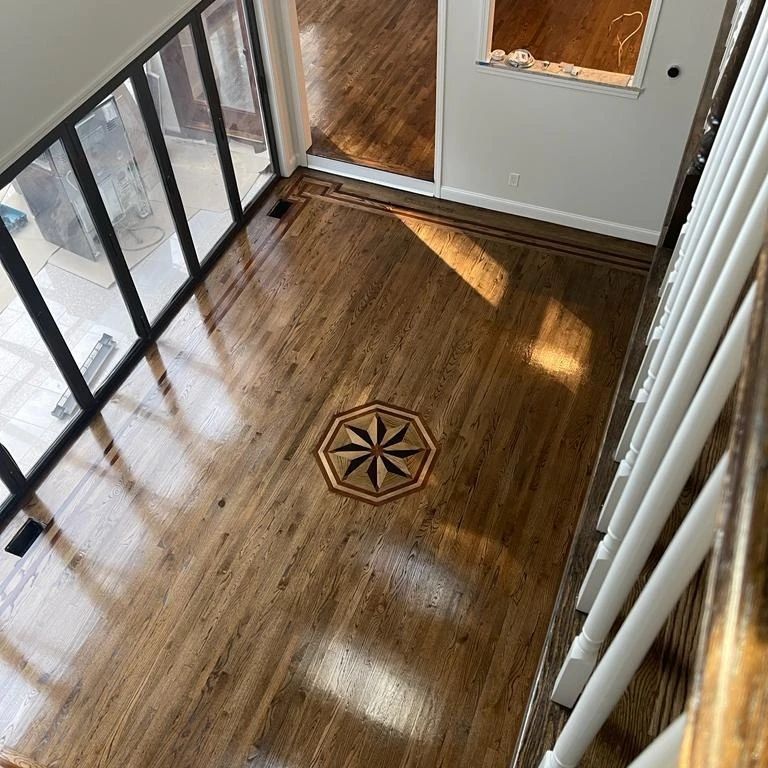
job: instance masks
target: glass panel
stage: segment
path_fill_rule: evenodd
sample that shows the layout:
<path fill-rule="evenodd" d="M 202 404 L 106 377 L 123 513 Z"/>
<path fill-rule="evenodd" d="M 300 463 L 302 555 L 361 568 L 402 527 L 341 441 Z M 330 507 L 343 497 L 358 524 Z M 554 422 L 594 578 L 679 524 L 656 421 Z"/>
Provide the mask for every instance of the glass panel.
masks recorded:
<path fill-rule="evenodd" d="M 208 254 L 232 223 L 232 219 L 219 160 L 208 103 L 205 94 L 190 30 L 186 28 L 146 63 L 145 70 L 147 76 L 198 256 L 201 260 Z"/>
<path fill-rule="evenodd" d="M 132 322 L 115 282 L 114 276 L 64 148 L 60 142 L 56 142 L 18 175 L 9 186 L 0 192 L 0 210 L 13 239 L 90 386 L 93 390 L 108 376 L 136 339 Z M 0 313 L 17 301 L 4 273 L 0 290 Z"/>
<path fill-rule="evenodd" d="M 7 500 L 10 495 L 10 492 L 6 485 L 0 479 L 0 506 Z"/>
<path fill-rule="evenodd" d="M 47 450 L 79 410 L 41 337 L 4 271 L 0 271 L 0 384 L 0 441 L 12 454 L 22 471 L 27 473 Z"/>
<path fill-rule="evenodd" d="M 264 121 L 256 82 L 256 72 L 247 24 L 247 19 L 242 0 L 217 0 L 202 13 L 220 99 L 231 153 L 241 199 L 244 206 L 256 198 L 259 192 L 270 179 L 273 171 L 265 134 Z"/>
<path fill-rule="evenodd" d="M 77 131 L 143 304 L 150 320 L 156 318 L 188 276 L 185 262 L 149 139 L 130 81 L 126 81 L 76 125 Z"/>

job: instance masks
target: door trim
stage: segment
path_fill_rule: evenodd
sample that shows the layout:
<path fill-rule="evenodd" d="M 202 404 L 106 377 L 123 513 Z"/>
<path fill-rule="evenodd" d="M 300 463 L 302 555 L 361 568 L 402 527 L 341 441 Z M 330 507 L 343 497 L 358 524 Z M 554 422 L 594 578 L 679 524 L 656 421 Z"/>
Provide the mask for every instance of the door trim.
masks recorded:
<path fill-rule="evenodd" d="M 435 182 L 423 180 L 359 165 L 308 154 L 304 166 L 312 170 L 321 171 L 352 179 L 368 182 L 429 197 L 435 196 Z"/>

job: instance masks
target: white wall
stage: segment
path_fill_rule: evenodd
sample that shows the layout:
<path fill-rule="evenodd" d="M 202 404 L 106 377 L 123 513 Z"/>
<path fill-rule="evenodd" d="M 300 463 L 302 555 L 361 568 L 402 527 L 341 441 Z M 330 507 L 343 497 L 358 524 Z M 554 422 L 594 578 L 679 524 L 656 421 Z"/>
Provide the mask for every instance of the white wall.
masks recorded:
<path fill-rule="evenodd" d="M 534 76 L 527 78 L 485 74 L 476 67 L 483 0 L 448 0 L 446 73 L 441 196 L 653 243 L 660 229 L 723 14 L 726 0 L 664 0 L 650 56 L 643 92 L 637 100 L 541 84 Z M 679 64 L 683 73 L 675 81 L 665 75 L 670 64 Z M 518 188 L 507 186 L 509 172 L 521 174 Z"/>
<path fill-rule="evenodd" d="M 196 4 L 195 0 L 19 0 L 3 3 L 0 26 L 0 171 L 4 168 L 152 42 L 176 20 Z"/>

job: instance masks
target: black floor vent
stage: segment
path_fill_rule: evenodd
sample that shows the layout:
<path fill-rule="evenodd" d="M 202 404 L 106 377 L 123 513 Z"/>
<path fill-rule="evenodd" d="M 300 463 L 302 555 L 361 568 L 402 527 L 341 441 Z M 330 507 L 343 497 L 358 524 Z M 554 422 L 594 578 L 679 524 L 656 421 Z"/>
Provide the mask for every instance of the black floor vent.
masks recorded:
<path fill-rule="evenodd" d="M 280 199 L 273 207 L 268 213 L 268 216 L 275 218 L 282 218 L 286 214 L 293 204 L 290 200 Z"/>
<path fill-rule="evenodd" d="M 27 552 L 34 542 L 44 530 L 44 527 L 38 522 L 32 519 L 27 519 L 5 548 L 5 552 L 21 557 Z"/>

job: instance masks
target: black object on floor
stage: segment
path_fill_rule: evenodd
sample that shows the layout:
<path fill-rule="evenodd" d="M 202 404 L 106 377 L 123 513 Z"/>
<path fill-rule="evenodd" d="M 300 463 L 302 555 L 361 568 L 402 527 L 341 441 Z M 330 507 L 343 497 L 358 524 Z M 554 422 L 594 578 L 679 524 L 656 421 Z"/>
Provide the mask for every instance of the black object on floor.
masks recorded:
<path fill-rule="evenodd" d="M 267 215 L 274 218 L 282 218 L 286 214 L 293 204 L 290 200 L 280 199 L 273 207 L 268 213 Z"/>
<path fill-rule="evenodd" d="M 44 531 L 44 527 L 38 522 L 32 519 L 28 519 L 14 536 L 5 548 L 5 552 L 21 557 L 27 552 L 34 542 Z"/>

